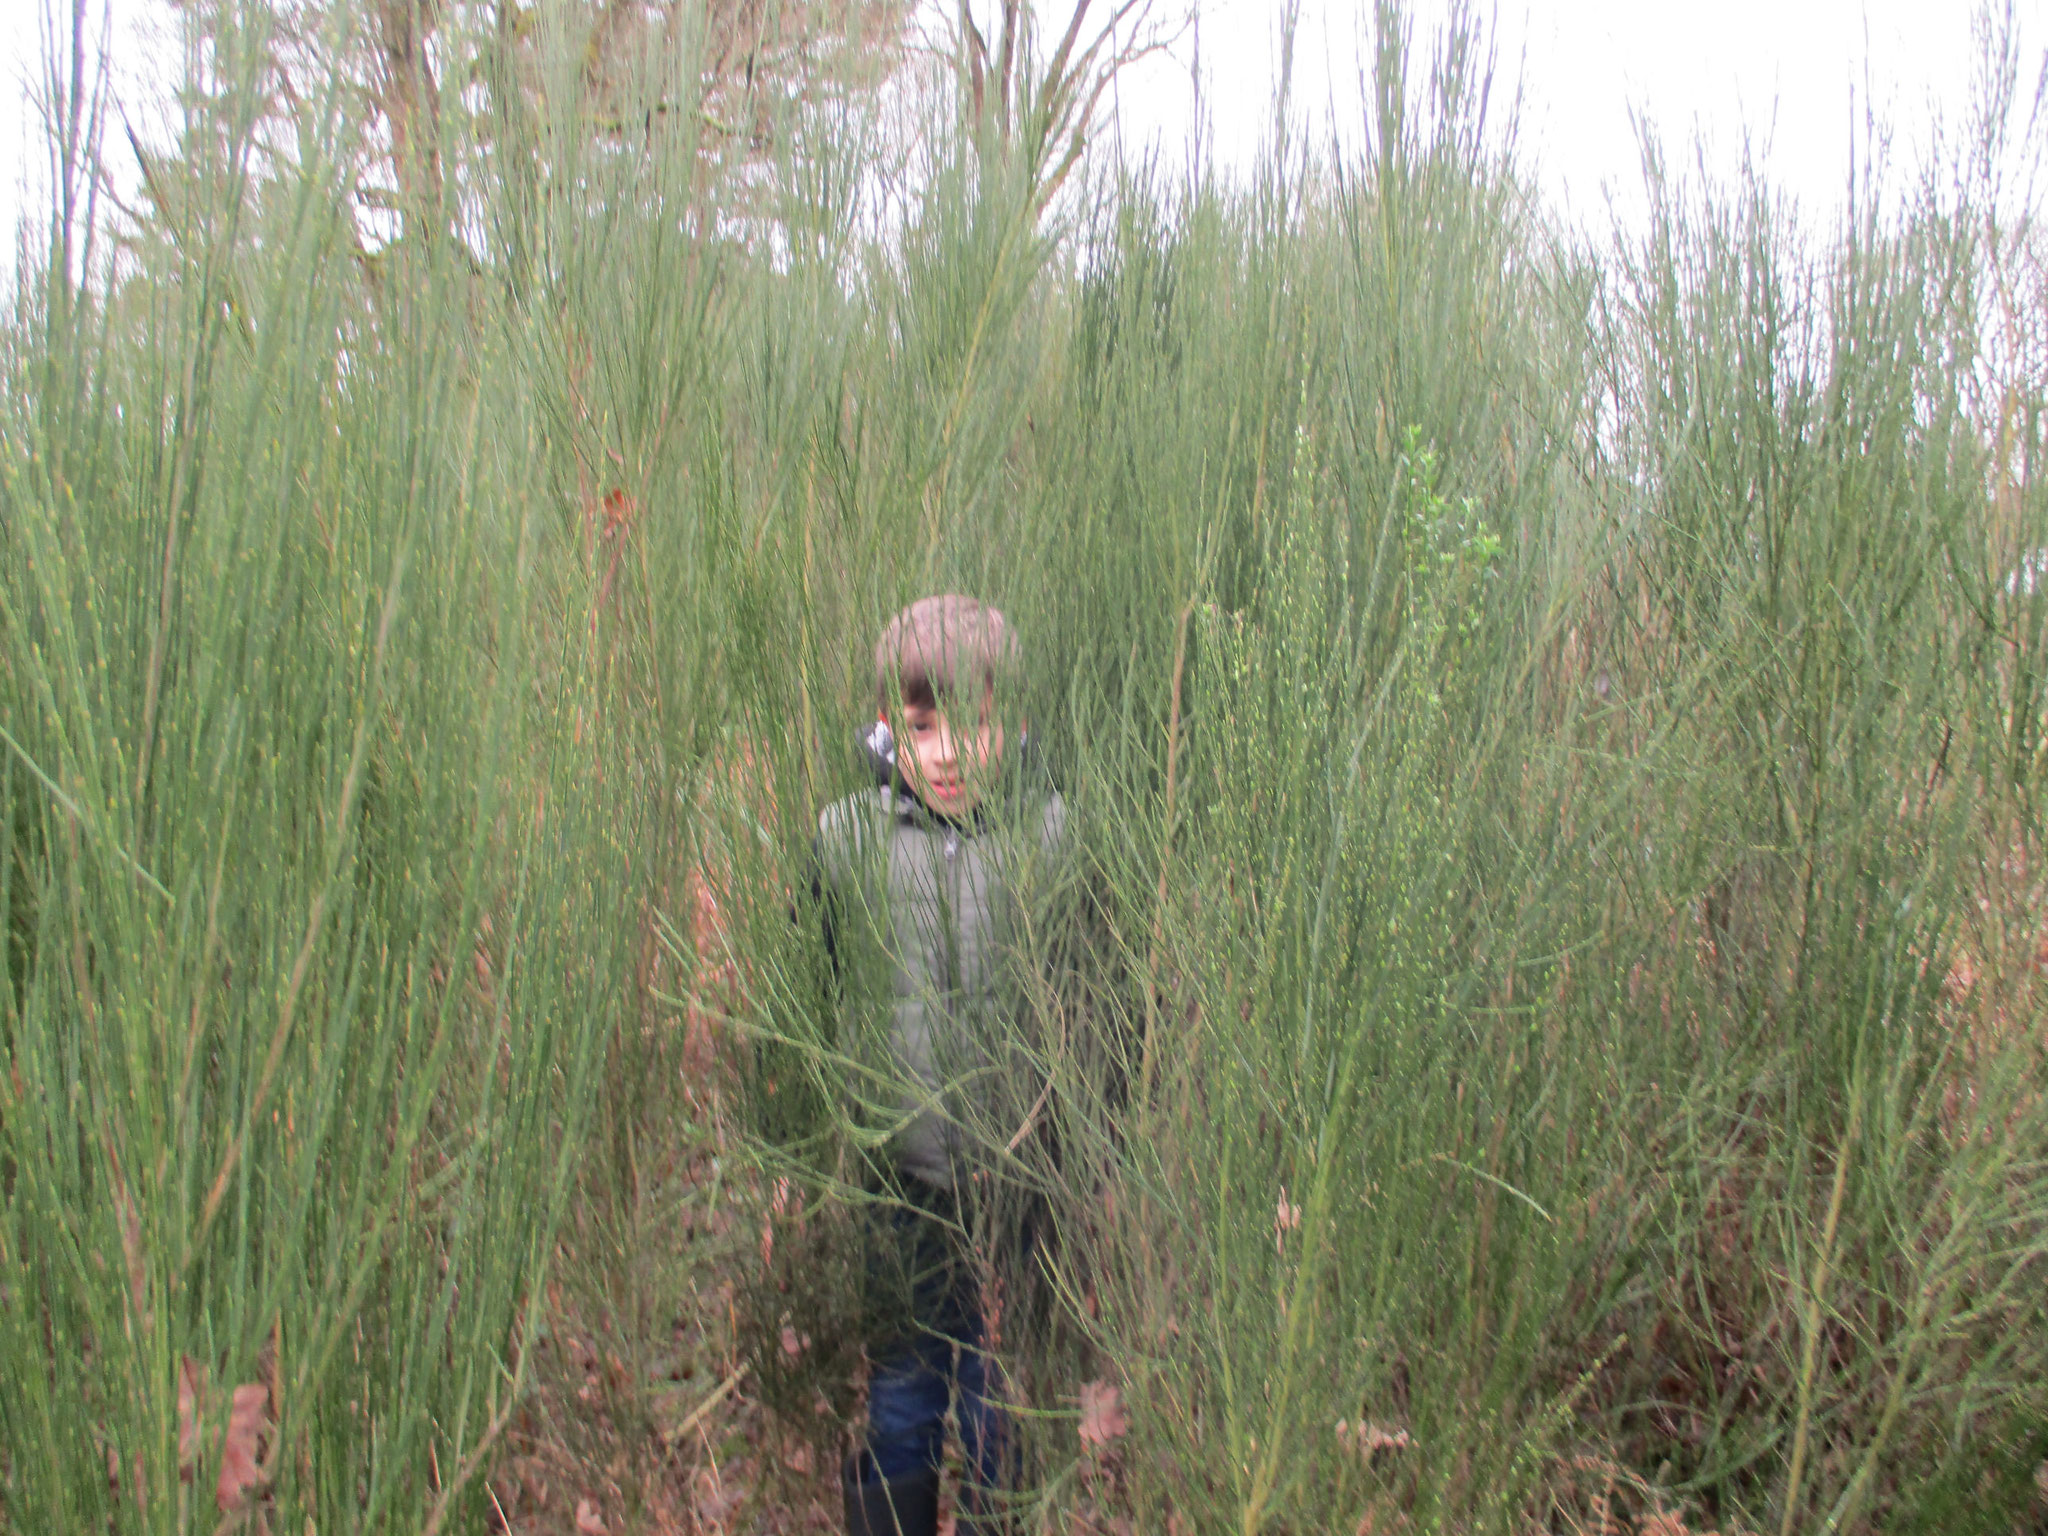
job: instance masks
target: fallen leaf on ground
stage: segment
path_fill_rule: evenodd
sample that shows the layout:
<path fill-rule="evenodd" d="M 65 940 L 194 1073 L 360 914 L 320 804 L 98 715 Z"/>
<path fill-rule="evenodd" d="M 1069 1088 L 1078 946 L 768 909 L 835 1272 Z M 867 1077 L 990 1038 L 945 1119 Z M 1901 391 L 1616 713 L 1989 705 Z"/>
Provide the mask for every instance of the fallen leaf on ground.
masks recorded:
<path fill-rule="evenodd" d="M 1354 1424 L 1339 1419 L 1335 1427 L 1339 1441 L 1367 1460 L 1377 1452 L 1406 1450 L 1412 1446 L 1413 1440 L 1406 1428 L 1383 1426 L 1368 1420 L 1361 1420 Z"/>
<path fill-rule="evenodd" d="M 181 1355 L 177 1405 L 179 1427 L 178 1462 L 180 1481 L 189 1482 L 193 1476 L 198 1453 L 198 1422 L 205 1381 L 204 1367 L 190 1355 Z"/>
<path fill-rule="evenodd" d="M 1302 1218 L 1301 1207 L 1290 1201 L 1286 1185 L 1281 1185 L 1276 1209 L 1275 1224 L 1276 1245 L 1282 1243 L 1286 1232 L 1299 1229 Z"/>
<path fill-rule="evenodd" d="M 148 1305 L 148 1273 L 139 1213 L 115 1164 L 112 1187 L 113 1201 L 118 1217 L 124 1257 L 128 1274 L 133 1311 L 145 1333 L 151 1325 L 151 1315 Z"/>
<path fill-rule="evenodd" d="M 269 1387 L 260 1383 L 247 1383 L 234 1388 L 216 1492 L 217 1505 L 222 1513 L 232 1513 L 243 1507 L 247 1493 L 266 1480 L 259 1464 L 260 1441 L 268 1421 Z"/>
<path fill-rule="evenodd" d="M 699 1525 L 723 1530 L 728 1516 L 742 1500 L 744 1490 L 739 1486 L 727 1487 L 722 1477 L 715 1471 L 701 1471 L 692 1494 L 692 1509 Z"/>
<path fill-rule="evenodd" d="M 1084 1383 L 1080 1393 L 1081 1415 L 1079 1427 L 1080 1438 L 1085 1445 L 1098 1448 L 1105 1447 L 1128 1432 L 1128 1418 L 1121 1404 L 1118 1389 L 1113 1384 L 1100 1380 Z"/>

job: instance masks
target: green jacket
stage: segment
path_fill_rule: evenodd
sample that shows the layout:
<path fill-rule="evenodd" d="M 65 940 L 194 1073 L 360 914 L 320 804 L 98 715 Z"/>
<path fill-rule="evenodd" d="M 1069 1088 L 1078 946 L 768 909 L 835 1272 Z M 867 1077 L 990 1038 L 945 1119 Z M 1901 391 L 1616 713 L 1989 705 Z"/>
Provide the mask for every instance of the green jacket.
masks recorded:
<path fill-rule="evenodd" d="M 976 1127 L 993 1131 L 1017 1097 L 1008 1033 L 1023 1021 L 1009 967 L 1017 918 L 1050 897 L 1066 840 L 1066 811 L 1060 796 L 1019 768 L 1001 794 L 962 822 L 933 814 L 895 778 L 831 804 L 820 816 L 818 848 L 831 940 L 853 1008 L 851 1054 L 875 1070 L 883 1109 L 895 1126 L 890 1146 L 897 1168 L 937 1187 L 954 1185 Z"/>

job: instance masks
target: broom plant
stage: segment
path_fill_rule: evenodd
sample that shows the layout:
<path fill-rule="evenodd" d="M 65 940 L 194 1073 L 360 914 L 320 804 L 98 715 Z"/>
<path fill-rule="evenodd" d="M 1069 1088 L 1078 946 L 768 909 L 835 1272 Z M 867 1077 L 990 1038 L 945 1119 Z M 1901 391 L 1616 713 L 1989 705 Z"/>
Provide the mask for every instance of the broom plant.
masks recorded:
<path fill-rule="evenodd" d="M 992 1174 L 973 1223 L 1022 1432 L 1019 1517 L 1169 1531 L 2006 1529 L 2026 1515 L 2047 1418 L 2048 1073 L 2040 1021 L 2043 591 L 2042 395 L 2025 301 L 2041 252 L 1995 191 L 2015 91 L 1987 100 L 1977 168 L 1868 196 L 1820 230 L 1746 172 L 1731 186 L 1681 184 L 1652 153 L 1648 224 L 1609 236 L 1564 228 L 1539 206 L 1468 18 L 1431 39 L 1380 5 L 1361 150 L 1275 138 L 1246 180 L 1008 148 L 987 100 L 931 104 L 921 154 L 884 157 L 889 101 L 838 90 L 764 97 L 751 160 L 733 148 L 709 13 L 630 56 L 584 7 L 442 14 L 406 90 L 361 87 L 382 11 L 219 3 L 192 9 L 174 142 L 144 155 L 144 207 L 96 208 L 111 116 L 86 56 L 58 79 L 59 187 L 7 324 L 0 452 L 0 879 L 9 981 L 0 1013 L 0 1523 L 9 1529 L 475 1529 L 567 1262 L 600 1292 L 631 1267 L 561 1247 L 568 1204 L 625 1188 L 697 1126 L 686 1029 L 713 1036 L 745 1164 L 770 1188 L 759 1268 L 735 1278 L 752 1390 L 810 1435 L 843 1436 L 865 1307 L 862 1212 L 904 1083 L 864 1042 L 859 958 L 827 956 L 811 894 L 818 808 L 864 783 L 873 635 L 911 597 L 962 589 L 1001 606 L 1025 640 L 1030 763 L 1067 797 L 1074 857 L 1008 958 L 1017 1001 L 961 1129 Z M 1004 100 L 1079 102 L 1013 8 Z"/>

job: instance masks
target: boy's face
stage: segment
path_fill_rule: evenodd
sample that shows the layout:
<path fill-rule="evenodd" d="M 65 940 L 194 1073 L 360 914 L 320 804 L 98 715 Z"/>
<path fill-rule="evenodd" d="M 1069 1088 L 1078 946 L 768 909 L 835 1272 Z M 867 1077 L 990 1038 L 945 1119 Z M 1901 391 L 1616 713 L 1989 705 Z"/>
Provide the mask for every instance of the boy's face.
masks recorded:
<path fill-rule="evenodd" d="M 992 689 L 984 693 L 977 717 L 972 723 L 955 719 L 962 701 L 952 701 L 952 708 L 906 702 L 902 705 L 897 764 L 906 783 L 932 809 L 946 816 L 964 816 L 980 803 L 1000 763 L 1006 740 L 1001 721 L 996 716 Z"/>

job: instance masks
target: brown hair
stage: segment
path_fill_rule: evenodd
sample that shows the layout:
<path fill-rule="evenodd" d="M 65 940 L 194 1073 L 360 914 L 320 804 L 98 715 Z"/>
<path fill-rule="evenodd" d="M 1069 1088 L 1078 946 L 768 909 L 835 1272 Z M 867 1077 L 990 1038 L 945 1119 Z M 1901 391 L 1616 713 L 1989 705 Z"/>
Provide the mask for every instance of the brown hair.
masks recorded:
<path fill-rule="evenodd" d="M 992 687 L 997 670 L 1015 667 L 1021 648 L 1004 615 L 995 608 L 957 593 L 923 597 L 897 614 L 884 629 L 875 647 L 877 705 L 886 711 L 896 696 L 910 706 L 933 708 L 967 682 Z"/>

